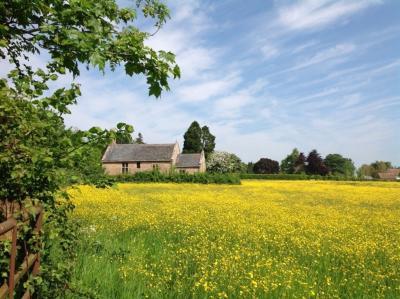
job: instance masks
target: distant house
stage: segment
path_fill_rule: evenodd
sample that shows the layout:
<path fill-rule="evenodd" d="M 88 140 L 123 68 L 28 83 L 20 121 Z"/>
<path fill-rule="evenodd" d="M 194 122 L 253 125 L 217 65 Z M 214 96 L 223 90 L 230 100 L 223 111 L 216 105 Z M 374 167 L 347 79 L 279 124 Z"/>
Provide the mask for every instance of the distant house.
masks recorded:
<path fill-rule="evenodd" d="M 204 172 L 206 169 L 204 153 L 188 154 L 184 154 L 180 153 L 180 149 L 178 143 L 170 144 L 120 144 L 112 143 L 107 148 L 102 158 L 102 164 L 107 174 L 116 175 L 126 173 L 134 173 L 140 171 L 145 171 L 158 170 L 162 172 L 166 172 L 175 169 L 181 172 L 193 173 L 200 172 Z"/>
<path fill-rule="evenodd" d="M 378 173 L 378 177 L 382 180 L 400 180 L 400 169 L 392 168 L 390 169 L 389 169 L 384 172 Z"/>

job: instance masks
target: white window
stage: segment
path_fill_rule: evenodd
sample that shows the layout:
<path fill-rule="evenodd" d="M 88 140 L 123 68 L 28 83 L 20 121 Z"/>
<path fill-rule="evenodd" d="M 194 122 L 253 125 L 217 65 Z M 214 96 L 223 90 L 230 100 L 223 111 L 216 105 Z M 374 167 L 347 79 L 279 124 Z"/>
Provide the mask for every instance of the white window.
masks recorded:
<path fill-rule="evenodd" d="M 128 173 L 128 163 L 122 163 L 122 172 L 123 174 Z"/>

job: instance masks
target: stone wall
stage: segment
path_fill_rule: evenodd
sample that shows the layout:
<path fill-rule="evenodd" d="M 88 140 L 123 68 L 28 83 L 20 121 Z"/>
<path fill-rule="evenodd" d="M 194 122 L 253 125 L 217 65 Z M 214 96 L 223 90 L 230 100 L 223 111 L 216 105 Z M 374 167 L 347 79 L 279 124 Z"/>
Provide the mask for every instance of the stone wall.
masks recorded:
<path fill-rule="evenodd" d="M 180 150 L 179 145 L 176 141 L 172 155 L 172 164 L 175 165 L 176 163 L 177 158 L 180 153 Z"/>
<path fill-rule="evenodd" d="M 128 172 L 133 174 L 139 171 L 149 171 L 153 170 L 153 166 L 158 168 L 161 172 L 166 172 L 170 171 L 172 164 L 172 162 L 140 162 L 140 168 L 137 167 L 137 162 L 128 162 Z M 103 169 L 104 167 L 106 173 L 110 175 L 115 175 L 122 174 L 122 163 L 103 163 Z"/>
<path fill-rule="evenodd" d="M 206 162 L 204 153 L 203 151 L 201 157 L 200 161 L 200 165 L 199 172 L 205 172 L 206 170 Z"/>

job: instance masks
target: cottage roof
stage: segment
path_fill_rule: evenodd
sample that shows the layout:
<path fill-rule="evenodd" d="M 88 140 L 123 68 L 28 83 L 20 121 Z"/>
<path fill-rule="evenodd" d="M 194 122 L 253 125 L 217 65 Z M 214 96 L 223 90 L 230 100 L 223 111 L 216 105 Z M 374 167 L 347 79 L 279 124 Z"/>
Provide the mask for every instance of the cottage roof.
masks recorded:
<path fill-rule="evenodd" d="M 176 166 L 178 168 L 191 168 L 200 167 L 201 160 L 202 154 L 200 153 L 194 153 L 190 154 L 179 154 L 177 159 Z"/>
<path fill-rule="evenodd" d="M 384 172 L 380 173 L 378 173 L 378 175 L 380 179 L 389 180 L 396 180 L 397 177 L 400 176 L 400 169 L 392 168 L 393 169 L 389 169 Z"/>
<path fill-rule="evenodd" d="M 102 159 L 102 162 L 138 162 L 142 161 L 155 162 L 168 162 L 172 160 L 173 151 L 174 151 L 175 144 L 112 144 L 108 146 L 108 147 Z"/>

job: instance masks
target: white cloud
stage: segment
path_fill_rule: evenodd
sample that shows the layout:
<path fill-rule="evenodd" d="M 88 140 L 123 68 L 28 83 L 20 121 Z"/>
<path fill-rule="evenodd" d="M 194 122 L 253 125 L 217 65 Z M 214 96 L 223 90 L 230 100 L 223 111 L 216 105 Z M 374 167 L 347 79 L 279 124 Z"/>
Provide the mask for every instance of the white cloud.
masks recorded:
<path fill-rule="evenodd" d="M 198 77 L 202 77 L 205 71 L 213 69 L 215 66 L 217 58 L 220 56 L 218 49 L 208 49 L 201 47 L 193 47 L 181 52 L 177 57 L 177 62 L 181 69 L 182 75 L 181 80 L 195 79 Z"/>
<path fill-rule="evenodd" d="M 299 63 L 293 68 L 290 70 L 295 70 L 307 67 L 325 62 L 331 60 L 345 56 L 353 52 L 356 48 L 357 47 L 353 44 L 345 43 L 347 44 L 339 44 L 334 47 L 323 50 L 317 53 L 313 56 L 304 61 Z"/>
<path fill-rule="evenodd" d="M 313 47 L 318 44 L 318 42 L 314 40 L 310 40 L 312 41 L 309 41 L 294 47 L 291 51 L 291 54 L 297 54 L 304 51 L 305 50 Z"/>
<path fill-rule="evenodd" d="M 233 92 L 230 94 L 217 100 L 214 105 L 214 115 L 220 118 L 227 118 L 238 117 L 244 108 L 249 106 L 256 102 L 266 85 L 267 85 L 268 81 L 260 79 L 252 84 L 246 87 Z"/>
<path fill-rule="evenodd" d="M 309 29 L 313 30 L 320 29 L 340 19 L 363 10 L 372 5 L 380 3 L 382 1 L 372 0 L 357 1 L 355 0 L 338 1 L 326 0 L 309 0 L 305 1 L 300 1 L 292 5 L 281 7 L 278 14 L 278 23 L 282 26 L 291 30 L 300 30 Z"/>
<path fill-rule="evenodd" d="M 182 101 L 187 102 L 197 102 L 209 100 L 212 97 L 219 96 L 231 92 L 231 90 L 236 88 L 236 87 L 242 80 L 238 73 L 235 72 L 222 79 L 209 79 L 196 84 L 186 84 L 182 87 L 178 87 L 176 91 Z"/>
<path fill-rule="evenodd" d="M 252 102 L 252 98 L 250 94 L 242 92 L 243 93 L 234 94 L 224 97 L 220 99 L 215 103 L 215 107 L 214 111 L 220 116 L 225 117 L 233 116 L 237 113 L 239 109 L 251 103 Z"/>
<path fill-rule="evenodd" d="M 200 1 L 172 1 L 169 5 L 171 6 L 172 14 L 172 18 L 158 33 L 151 37 L 146 42 L 147 45 L 157 50 L 163 50 L 170 51 L 176 54 L 176 59 L 181 69 L 181 80 L 197 79 L 198 76 L 202 76 L 204 71 L 214 68 L 218 57 L 223 50 L 207 46 L 203 36 L 215 24 L 209 18 L 204 10 L 200 9 Z"/>
<path fill-rule="evenodd" d="M 260 48 L 262 49 L 260 49 L 264 57 L 264 58 L 269 59 L 274 57 L 278 55 L 279 53 L 279 51 L 277 47 L 270 45 L 265 45 Z"/>

